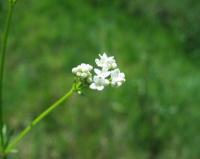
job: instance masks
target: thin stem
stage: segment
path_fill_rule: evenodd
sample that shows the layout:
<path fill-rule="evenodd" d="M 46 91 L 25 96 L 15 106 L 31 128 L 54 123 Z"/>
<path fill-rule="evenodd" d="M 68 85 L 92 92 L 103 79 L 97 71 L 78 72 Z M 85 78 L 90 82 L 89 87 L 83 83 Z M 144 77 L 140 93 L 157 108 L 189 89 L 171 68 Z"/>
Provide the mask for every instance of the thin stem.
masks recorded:
<path fill-rule="evenodd" d="M 70 91 L 58 100 L 52 105 L 49 107 L 37 117 L 29 124 L 31 125 L 29 125 L 15 138 L 14 139 L 8 146 L 5 151 L 6 154 L 10 152 L 26 135 L 31 131 L 34 126 L 35 126 L 45 117 L 56 108 L 62 103 L 69 97 L 72 95 L 75 90 L 74 91 L 74 86 L 73 86 Z"/>
<path fill-rule="evenodd" d="M 6 48 L 8 39 L 8 35 L 11 21 L 13 11 L 14 3 L 9 2 L 9 6 L 7 18 L 6 17 L 5 29 L 3 39 L 1 54 L 1 58 L 0 71 L 0 134 L 1 144 L 4 149 L 5 144 L 3 132 L 3 126 L 4 122 L 3 117 L 3 104 L 2 97 L 3 93 L 2 91 L 3 87 L 3 83 L 4 67 L 5 62 Z"/>

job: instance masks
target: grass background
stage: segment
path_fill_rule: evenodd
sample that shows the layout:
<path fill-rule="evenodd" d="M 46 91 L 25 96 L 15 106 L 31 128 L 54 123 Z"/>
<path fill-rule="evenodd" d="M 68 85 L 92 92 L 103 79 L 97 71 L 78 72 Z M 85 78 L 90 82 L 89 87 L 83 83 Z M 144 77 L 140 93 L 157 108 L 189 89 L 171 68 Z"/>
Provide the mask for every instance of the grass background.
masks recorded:
<path fill-rule="evenodd" d="M 200 100 L 200 75 L 199 71 L 200 47 L 200 19 L 199 15 L 200 9 L 200 4 L 198 0 L 169 1 L 165 2 L 158 0 L 137 0 L 133 1 L 123 0 L 79 0 L 75 1 L 71 0 L 50 0 L 30 1 L 18 0 L 15 10 L 10 33 L 6 66 L 6 71 L 4 83 L 4 101 L 7 126 L 16 134 L 21 130 L 38 114 L 62 95 L 67 92 L 73 81 L 73 77 L 71 73 L 71 68 L 83 62 L 93 64 L 99 53 L 105 52 L 115 56 L 122 71 L 126 72 L 127 82 L 118 89 L 108 88 L 102 92 L 86 90 L 83 96 L 75 95 L 67 102 L 51 114 L 26 137 L 18 146 L 19 153 L 10 158 L 15 159 L 94 159 L 188 159 L 198 159 L 200 155 L 199 147 L 200 143 L 200 110 L 199 106 Z M 0 35 L 1 37 L 7 8 L 7 0 L 0 0 Z"/>

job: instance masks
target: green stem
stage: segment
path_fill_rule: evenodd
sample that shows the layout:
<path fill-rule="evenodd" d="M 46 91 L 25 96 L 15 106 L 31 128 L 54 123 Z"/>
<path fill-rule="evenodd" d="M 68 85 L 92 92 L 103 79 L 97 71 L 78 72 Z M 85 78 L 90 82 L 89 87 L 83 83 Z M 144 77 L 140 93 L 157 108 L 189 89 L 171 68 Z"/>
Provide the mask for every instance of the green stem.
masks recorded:
<path fill-rule="evenodd" d="M 5 150 L 5 152 L 6 154 L 10 152 L 26 135 L 31 131 L 34 126 L 35 126 L 45 117 L 56 108 L 62 103 L 70 96 L 72 95 L 74 91 L 75 91 L 74 86 L 73 86 L 70 91 L 58 100 L 52 105 L 43 112 L 30 123 L 30 125 L 29 125 L 12 141 L 11 142 Z"/>
<path fill-rule="evenodd" d="M 5 62 L 6 48 L 8 39 L 8 35 L 11 21 L 13 11 L 14 3 L 13 3 L 9 1 L 9 5 L 8 14 L 6 19 L 5 28 L 3 39 L 2 45 L 1 56 L 0 73 L 0 134 L 1 144 L 4 149 L 5 144 L 3 132 L 3 123 L 4 125 L 3 116 L 3 110 L 2 97 L 3 93 L 2 91 L 3 87 L 3 83 L 4 67 Z"/>

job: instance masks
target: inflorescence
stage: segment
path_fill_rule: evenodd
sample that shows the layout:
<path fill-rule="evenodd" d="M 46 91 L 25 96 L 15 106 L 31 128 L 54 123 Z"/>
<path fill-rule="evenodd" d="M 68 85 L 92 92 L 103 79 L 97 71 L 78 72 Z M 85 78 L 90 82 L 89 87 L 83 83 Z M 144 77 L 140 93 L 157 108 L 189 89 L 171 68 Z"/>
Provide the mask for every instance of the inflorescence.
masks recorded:
<path fill-rule="evenodd" d="M 106 85 L 107 86 L 110 85 L 115 87 L 119 87 L 120 86 L 126 81 L 125 76 L 126 75 L 122 72 L 120 70 L 118 67 L 114 57 L 113 56 L 109 57 L 108 57 L 106 53 L 103 53 L 103 55 L 99 54 L 99 58 L 95 59 L 95 64 L 96 62 L 97 67 L 93 68 L 91 65 L 83 63 L 72 69 L 72 72 L 75 76 L 76 81 L 75 79 L 76 85 L 78 82 L 79 88 L 84 87 L 88 87 L 91 89 L 100 91 L 104 89 Z M 95 74 L 91 73 L 93 70 Z"/>

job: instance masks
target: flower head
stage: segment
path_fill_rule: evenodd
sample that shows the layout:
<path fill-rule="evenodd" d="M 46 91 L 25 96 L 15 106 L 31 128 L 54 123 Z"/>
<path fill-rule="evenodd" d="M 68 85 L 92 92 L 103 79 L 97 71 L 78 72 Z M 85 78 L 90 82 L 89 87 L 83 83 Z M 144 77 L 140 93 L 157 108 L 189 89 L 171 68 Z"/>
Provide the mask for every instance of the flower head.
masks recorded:
<path fill-rule="evenodd" d="M 74 67 L 72 70 L 72 73 L 79 77 L 83 79 L 90 77 L 92 74 L 89 72 L 94 68 L 92 66 L 88 64 L 82 63 L 83 64 L 76 66 L 78 67 Z"/>
<path fill-rule="evenodd" d="M 110 85 L 118 87 L 122 85 L 125 81 L 125 74 L 121 72 L 117 66 L 116 62 L 113 56 L 109 57 L 105 52 L 102 56 L 100 53 L 99 57 L 101 57 L 99 59 L 95 59 L 96 65 L 97 63 L 97 68 L 94 68 L 94 74 L 95 72 L 94 76 L 91 72 L 93 69 L 93 67 L 91 65 L 83 63 L 72 69 L 72 73 L 77 77 L 75 81 L 75 82 L 79 82 L 79 89 L 76 89 L 80 91 L 84 86 L 88 87 L 91 89 L 100 91 L 104 89 L 106 86 Z"/>

